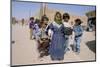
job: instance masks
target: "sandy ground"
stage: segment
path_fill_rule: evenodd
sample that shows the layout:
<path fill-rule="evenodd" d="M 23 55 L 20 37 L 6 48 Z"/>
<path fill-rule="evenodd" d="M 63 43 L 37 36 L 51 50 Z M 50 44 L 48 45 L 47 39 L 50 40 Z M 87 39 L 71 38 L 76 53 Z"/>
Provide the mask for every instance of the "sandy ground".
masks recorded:
<path fill-rule="evenodd" d="M 81 44 L 81 50 L 79 55 L 78 55 L 74 52 L 71 50 L 64 55 L 64 60 L 60 61 L 52 61 L 50 57 L 51 56 L 45 56 L 42 58 L 41 59 L 38 57 L 39 55 L 37 48 L 37 45 L 35 40 L 31 40 L 28 38 L 30 38 L 29 34 L 29 30 L 28 25 L 24 26 L 22 26 L 18 24 L 14 25 L 12 25 L 12 41 L 15 41 L 15 43 L 10 45 L 12 46 L 11 50 L 12 48 L 12 65 L 22 65 L 33 64 L 37 64 L 52 63 L 59 63 L 68 62 L 83 61 L 88 61 L 95 60 L 95 52 L 94 52 L 91 50 L 89 48 L 86 44 L 88 41 L 92 41 L 95 40 L 95 37 L 93 32 L 85 32 L 84 30 L 84 33 Z M 90 45 L 92 46 L 91 43 Z"/>

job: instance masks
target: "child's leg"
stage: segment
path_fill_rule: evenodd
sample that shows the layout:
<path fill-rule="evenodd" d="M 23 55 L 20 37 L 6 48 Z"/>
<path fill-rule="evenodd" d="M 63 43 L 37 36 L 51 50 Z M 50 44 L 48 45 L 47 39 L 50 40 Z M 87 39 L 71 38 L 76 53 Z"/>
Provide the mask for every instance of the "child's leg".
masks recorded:
<path fill-rule="evenodd" d="M 36 40 L 38 41 L 40 39 L 38 35 L 35 35 Z"/>
<path fill-rule="evenodd" d="M 77 37 L 79 38 L 76 38 L 76 52 L 80 53 L 80 49 L 81 37 Z"/>
<path fill-rule="evenodd" d="M 30 30 L 30 39 L 32 39 L 32 32 L 33 32 L 31 28 Z"/>
<path fill-rule="evenodd" d="M 77 40 L 74 36 L 74 52 L 76 52 L 76 48 Z"/>
<path fill-rule="evenodd" d="M 65 52 L 69 51 L 69 36 L 66 36 L 65 47 Z"/>
<path fill-rule="evenodd" d="M 72 35 L 71 34 L 69 40 L 69 44 L 72 45 L 74 44 L 74 31 Z"/>
<path fill-rule="evenodd" d="M 35 35 L 35 30 L 32 30 L 32 39 L 35 39 L 36 33 Z"/>
<path fill-rule="evenodd" d="M 36 35 L 35 36 L 36 40 L 40 40 L 40 34 L 42 33 L 39 32 L 34 34 Z"/>

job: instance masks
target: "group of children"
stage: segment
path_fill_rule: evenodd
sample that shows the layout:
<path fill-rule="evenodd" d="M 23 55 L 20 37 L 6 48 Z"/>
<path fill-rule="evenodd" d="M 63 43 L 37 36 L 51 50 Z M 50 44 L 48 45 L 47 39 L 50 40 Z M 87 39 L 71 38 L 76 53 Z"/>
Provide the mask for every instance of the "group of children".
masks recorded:
<path fill-rule="evenodd" d="M 64 58 L 64 54 L 71 49 L 69 49 L 69 42 L 74 32 L 74 50 L 76 53 L 80 53 L 80 48 L 81 38 L 83 34 L 83 29 L 81 25 L 82 21 L 79 19 L 75 19 L 75 24 L 72 26 L 69 21 L 70 19 L 70 15 L 68 13 L 64 13 L 63 16 L 60 12 L 56 12 L 55 16 L 54 17 L 54 21 L 50 23 L 47 22 L 49 22 L 49 18 L 46 15 L 42 16 L 40 21 L 36 22 L 35 22 L 33 17 L 30 18 L 30 38 L 32 39 L 36 39 L 36 40 L 38 43 L 38 49 L 40 53 L 40 57 L 43 57 L 45 55 L 50 55 L 51 59 L 54 60 L 63 60 Z"/>

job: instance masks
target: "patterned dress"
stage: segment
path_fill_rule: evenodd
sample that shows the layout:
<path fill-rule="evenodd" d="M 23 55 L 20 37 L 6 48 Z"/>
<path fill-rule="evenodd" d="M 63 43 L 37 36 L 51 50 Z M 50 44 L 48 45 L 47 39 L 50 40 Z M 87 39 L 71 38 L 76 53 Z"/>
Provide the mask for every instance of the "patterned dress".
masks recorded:
<path fill-rule="evenodd" d="M 65 39 L 63 31 L 64 32 L 63 30 L 64 28 L 63 24 L 60 24 L 60 25 L 55 22 L 54 22 L 52 23 L 48 26 L 47 31 L 50 29 L 54 32 L 53 33 L 50 46 L 49 48 L 49 52 L 52 59 L 53 60 L 63 60 L 64 58 L 64 53 L 65 47 L 64 49 Z"/>

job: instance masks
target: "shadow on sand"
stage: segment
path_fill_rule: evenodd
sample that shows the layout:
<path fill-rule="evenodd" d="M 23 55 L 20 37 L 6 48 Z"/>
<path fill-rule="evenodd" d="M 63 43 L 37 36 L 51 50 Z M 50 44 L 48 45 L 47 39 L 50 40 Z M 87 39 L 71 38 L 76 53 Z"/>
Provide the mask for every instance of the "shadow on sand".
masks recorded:
<path fill-rule="evenodd" d="M 86 42 L 86 44 L 90 50 L 94 52 L 95 54 L 96 52 L 96 40 L 94 40 Z"/>

